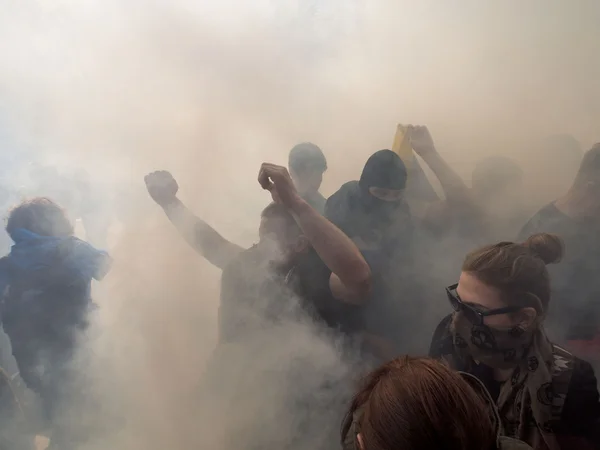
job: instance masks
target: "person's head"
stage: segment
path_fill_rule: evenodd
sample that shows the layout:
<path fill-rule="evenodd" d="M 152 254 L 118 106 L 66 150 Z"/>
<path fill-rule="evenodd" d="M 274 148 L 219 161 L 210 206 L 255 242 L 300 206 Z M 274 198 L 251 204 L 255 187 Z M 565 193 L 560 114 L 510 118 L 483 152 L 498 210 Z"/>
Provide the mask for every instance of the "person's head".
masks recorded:
<path fill-rule="evenodd" d="M 490 201 L 493 205 L 514 205 L 515 201 L 519 201 L 523 196 L 523 171 L 515 161 L 505 156 L 492 156 L 484 159 L 478 162 L 472 174 L 472 187 L 474 195 L 479 199 L 480 203 L 489 205 Z"/>
<path fill-rule="evenodd" d="M 503 242 L 478 249 L 468 254 L 464 261 L 456 293 L 463 303 L 485 313 L 504 308 L 512 308 L 512 312 L 484 317 L 483 323 L 492 328 L 504 329 L 519 326 L 526 330 L 538 319 L 542 320 L 548 308 L 550 300 L 550 279 L 546 265 L 559 262 L 563 256 L 564 244 L 560 237 L 546 233 L 531 235 L 524 243 Z"/>
<path fill-rule="evenodd" d="M 573 189 L 583 193 L 587 193 L 598 199 L 598 206 L 600 209 L 600 143 L 598 143 L 585 153 L 582 160 L 573 185 Z"/>
<path fill-rule="evenodd" d="M 12 209 L 9 213 L 6 225 L 6 230 L 13 240 L 15 239 L 15 232 L 19 229 L 24 229 L 42 236 L 63 237 L 67 237 L 73 235 L 74 231 L 73 226 L 64 210 L 51 199 L 44 197 L 38 197 L 23 202 Z"/>
<path fill-rule="evenodd" d="M 261 220 L 259 230 L 259 246 L 268 252 L 268 258 L 274 262 L 284 265 L 293 261 L 296 256 L 303 253 L 308 249 L 310 245 L 294 218 L 285 206 L 275 203 L 271 203 L 261 212 Z"/>
<path fill-rule="evenodd" d="M 448 450 L 488 450 L 495 447 L 497 437 L 493 421 L 484 401 L 458 373 L 434 360 L 406 356 L 388 362 L 368 375 L 353 400 L 342 427 L 342 440 L 347 443 L 353 438 L 355 450 L 414 450 L 442 448 Z M 361 408 L 360 415 L 353 424 L 352 419 Z"/>
<path fill-rule="evenodd" d="M 400 157 L 391 150 L 380 150 L 372 155 L 367 161 L 362 172 L 359 182 L 362 191 L 368 194 L 373 203 L 396 203 L 402 200 L 407 181 L 407 169 Z"/>
<path fill-rule="evenodd" d="M 289 154 L 288 166 L 296 187 L 301 194 L 310 194 L 318 192 L 322 182 L 323 174 L 327 169 L 327 162 L 325 156 L 320 148 L 314 144 L 310 143 L 300 143 L 292 148 Z"/>

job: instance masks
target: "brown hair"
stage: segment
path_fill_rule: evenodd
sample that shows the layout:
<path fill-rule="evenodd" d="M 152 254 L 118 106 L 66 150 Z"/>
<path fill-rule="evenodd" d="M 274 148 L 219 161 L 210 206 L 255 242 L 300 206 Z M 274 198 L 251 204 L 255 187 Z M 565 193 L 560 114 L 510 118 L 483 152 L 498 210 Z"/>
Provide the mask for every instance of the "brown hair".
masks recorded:
<path fill-rule="evenodd" d="M 388 362 L 368 375 L 353 400 L 342 426 L 342 440 L 346 442 L 347 433 L 361 434 L 365 450 L 410 450 L 433 449 L 458 450 L 486 450 L 495 448 L 496 434 L 490 414 L 485 403 L 460 375 L 438 362 L 430 359 L 405 356 Z M 355 430 L 351 430 L 354 413 L 363 407 Z"/>
<path fill-rule="evenodd" d="M 524 243 L 502 242 L 494 245 L 483 247 L 468 254 L 463 264 L 462 271 L 473 275 L 478 279 L 488 285 L 499 290 L 505 302 L 510 305 L 537 307 L 536 297 L 540 301 L 542 309 L 546 312 L 550 299 L 550 280 L 546 265 L 559 262 L 564 252 L 564 244 L 560 237 L 547 233 L 533 234 Z"/>
<path fill-rule="evenodd" d="M 65 212 L 61 207 L 50 199 L 45 197 L 38 197 L 23 202 L 12 209 L 9 213 L 6 226 L 7 233 L 14 239 L 13 233 L 20 228 L 25 229 L 42 236 L 49 236 L 64 237 L 73 235 L 74 229 Z"/>

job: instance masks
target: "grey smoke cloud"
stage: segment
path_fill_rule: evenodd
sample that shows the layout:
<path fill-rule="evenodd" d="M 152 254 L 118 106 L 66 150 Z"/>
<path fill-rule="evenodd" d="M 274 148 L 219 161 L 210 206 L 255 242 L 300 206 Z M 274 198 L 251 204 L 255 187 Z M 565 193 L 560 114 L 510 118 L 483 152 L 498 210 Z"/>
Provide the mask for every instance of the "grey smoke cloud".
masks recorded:
<path fill-rule="evenodd" d="M 530 187 L 538 187 L 541 150 L 535 146 L 544 135 L 568 132 L 587 145 L 598 138 L 600 115 L 599 5 L 594 0 L 477 2 L 326 0 L 313 2 L 260 0 L 251 3 L 240 0 L 202 1 L 26 0 L 5 2 L 0 9 L 0 122 L 7 136 L 1 151 L 24 155 L 29 148 L 51 163 L 83 166 L 131 216 L 112 241 L 116 265 L 110 277 L 97 290 L 102 309 L 96 325 L 103 331 L 91 345 L 97 366 L 93 386 L 109 412 L 117 409 L 129 419 L 114 445 L 120 449 L 175 447 L 197 442 L 228 450 L 227 440 L 218 436 L 216 417 L 230 395 L 226 389 L 206 392 L 198 384 L 215 342 L 219 272 L 189 250 L 143 192 L 142 175 L 156 168 L 170 169 L 180 181 L 182 200 L 229 238 L 244 245 L 255 241 L 259 212 L 270 200 L 255 181 L 262 160 L 285 163 L 288 149 L 300 141 L 314 141 L 326 151 L 330 168 L 324 180 L 324 194 L 333 193 L 344 181 L 357 178 L 368 154 L 391 145 L 396 122 L 429 124 L 442 154 L 467 178 L 477 158 L 498 152 L 516 157 L 530 173 L 538 173 Z M 293 419 L 285 419 L 286 372 L 274 371 L 303 359 L 317 365 L 302 389 L 309 393 L 324 378 L 346 376 L 338 354 L 317 337 L 310 325 L 292 324 L 252 350 L 272 374 L 256 383 L 252 395 L 243 396 L 233 424 L 248 434 L 253 416 L 278 411 L 267 424 L 276 441 L 294 430 Z M 243 373 L 249 354 L 233 349 L 221 364 L 221 374 Z M 197 404 L 187 401 L 195 390 L 204 399 Z"/>

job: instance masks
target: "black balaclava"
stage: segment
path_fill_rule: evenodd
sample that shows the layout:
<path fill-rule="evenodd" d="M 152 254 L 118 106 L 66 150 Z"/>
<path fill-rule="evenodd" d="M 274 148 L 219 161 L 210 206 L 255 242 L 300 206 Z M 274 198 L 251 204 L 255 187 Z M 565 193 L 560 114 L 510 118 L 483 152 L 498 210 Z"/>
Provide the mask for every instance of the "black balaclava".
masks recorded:
<path fill-rule="evenodd" d="M 406 167 L 399 156 L 391 150 L 380 150 L 373 154 L 367 161 L 365 165 L 359 181 L 359 185 L 361 192 L 361 199 L 364 206 L 370 210 L 395 210 L 397 206 L 398 202 L 390 202 L 379 199 L 370 194 L 369 187 L 376 187 L 388 189 L 401 190 L 405 189 L 407 180 L 407 172 Z"/>
<path fill-rule="evenodd" d="M 388 189 L 401 190 L 405 189 L 407 178 L 407 169 L 398 155 L 390 150 L 380 150 L 372 155 L 367 161 L 358 184 L 360 209 L 362 210 L 361 219 L 356 225 L 360 231 L 360 236 L 367 242 L 377 242 L 379 247 L 394 249 L 400 245 L 398 240 L 402 241 L 412 234 L 408 231 L 411 225 L 409 208 L 405 200 L 391 201 L 382 200 L 372 195 L 369 191 L 370 186 Z"/>

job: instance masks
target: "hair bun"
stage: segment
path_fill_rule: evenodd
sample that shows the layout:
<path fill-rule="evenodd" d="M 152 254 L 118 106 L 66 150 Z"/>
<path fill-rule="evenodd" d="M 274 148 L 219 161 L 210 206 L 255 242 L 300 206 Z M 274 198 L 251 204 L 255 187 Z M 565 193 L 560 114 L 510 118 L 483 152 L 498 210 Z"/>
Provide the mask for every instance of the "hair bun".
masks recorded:
<path fill-rule="evenodd" d="M 546 264 L 551 264 L 558 263 L 562 258 L 564 254 L 564 242 L 558 235 L 547 233 L 539 233 L 531 236 L 522 244 L 538 257 Z"/>

